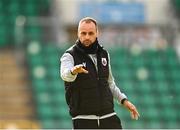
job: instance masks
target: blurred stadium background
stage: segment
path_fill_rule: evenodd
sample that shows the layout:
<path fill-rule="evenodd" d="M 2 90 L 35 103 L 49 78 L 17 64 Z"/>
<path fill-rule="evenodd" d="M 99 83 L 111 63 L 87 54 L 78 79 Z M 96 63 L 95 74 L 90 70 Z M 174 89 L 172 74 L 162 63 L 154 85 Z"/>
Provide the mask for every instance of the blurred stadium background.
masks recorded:
<path fill-rule="evenodd" d="M 0 129 L 29 128 L 48 129 L 72 128 L 71 119 L 68 113 L 68 108 L 65 102 L 63 81 L 59 77 L 59 59 L 65 50 L 76 41 L 77 22 L 84 16 L 91 16 L 98 20 L 100 25 L 100 33 L 99 41 L 109 50 L 111 57 L 112 70 L 116 81 L 121 90 L 127 94 L 129 98 L 137 107 L 141 115 L 140 119 L 136 121 L 131 120 L 130 116 L 127 110 L 116 103 L 115 108 L 117 113 L 121 119 L 124 128 L 149 129 L 153 128 L 162 129 L 167 129 L 180 128 L 180 33 L 180 0 L 84 0 L 0 0 Z"/>

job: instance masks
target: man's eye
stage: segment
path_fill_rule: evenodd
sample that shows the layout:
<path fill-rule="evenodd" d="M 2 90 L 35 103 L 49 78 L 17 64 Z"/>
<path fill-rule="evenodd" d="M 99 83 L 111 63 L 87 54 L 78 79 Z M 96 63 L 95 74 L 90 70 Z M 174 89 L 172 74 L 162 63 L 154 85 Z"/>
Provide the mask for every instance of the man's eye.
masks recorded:
<path fill-rule="evenodd" d="M 84 32 L 80 33 L 83 35 L 86 35 L 86 33 Z"/>
<path fill-rule="evenodd" d="M 91 32 L 90 31 L 89 35 L 93 35 L 95 33 Z"/>

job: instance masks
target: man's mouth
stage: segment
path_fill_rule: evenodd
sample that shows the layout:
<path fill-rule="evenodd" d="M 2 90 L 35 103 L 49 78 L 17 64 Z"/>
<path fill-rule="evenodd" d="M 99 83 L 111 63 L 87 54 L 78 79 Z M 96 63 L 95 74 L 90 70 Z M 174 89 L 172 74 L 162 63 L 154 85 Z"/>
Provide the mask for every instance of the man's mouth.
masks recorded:
<path fill-rule="evenodd" d="M 83 42 L 85 43 L 84 44 L 87 46 L 90 46 L 88 45 L 92 42 L 88 40 L 87 40 Z"/>

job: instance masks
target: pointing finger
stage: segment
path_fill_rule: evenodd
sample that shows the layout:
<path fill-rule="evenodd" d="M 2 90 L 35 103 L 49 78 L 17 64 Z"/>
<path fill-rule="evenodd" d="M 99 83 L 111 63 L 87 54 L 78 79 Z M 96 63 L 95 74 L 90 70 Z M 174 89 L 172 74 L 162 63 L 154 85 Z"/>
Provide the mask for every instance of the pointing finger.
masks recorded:
<path fill-rule="evenodd" d="M 88 71 L 86 69 L 82 68 L 82 70 L 84 73 L 88 73 Z"/>

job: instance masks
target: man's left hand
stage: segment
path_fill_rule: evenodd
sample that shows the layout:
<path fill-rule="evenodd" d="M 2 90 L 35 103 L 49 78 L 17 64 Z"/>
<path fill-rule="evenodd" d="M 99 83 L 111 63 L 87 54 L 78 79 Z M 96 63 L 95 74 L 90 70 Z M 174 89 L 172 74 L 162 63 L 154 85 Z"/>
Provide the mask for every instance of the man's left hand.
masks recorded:
<path fill-rule="evenodd" d="M 134 119 L 139 120 L 137 119 L 141 116 L 140 115 L 137 110 L 135 106 L 129 101 L 127 100 L 125 100 L 123 104 L 126 108 L 130 111 L 132 119 Z"/>

